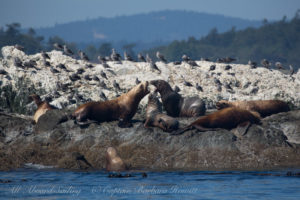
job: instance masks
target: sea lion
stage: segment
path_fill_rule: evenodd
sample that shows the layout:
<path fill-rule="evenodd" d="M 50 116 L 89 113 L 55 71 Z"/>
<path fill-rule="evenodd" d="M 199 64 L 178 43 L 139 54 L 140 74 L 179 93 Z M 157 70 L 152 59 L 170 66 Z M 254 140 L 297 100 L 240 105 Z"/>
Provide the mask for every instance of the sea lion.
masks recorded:
<path fill-rule="evenodd" d="M 100 102 L 89 102 L 81 105 L 73 112 L 72 116 L 76 121 L 77 123 L 84 122 L 87 120 L 93 120 L 99 122 L 108 121 L 119 120 L 119 127 L 128 127 L 132 126 L 131 121 L 132 118 L 136 112 L 138 107 L 139 103 L 143 97 L 149 93 L 148 87 L 149 83 L 147 81 L 142 83 L 132 88 L 129 92 L 125 93 L 118 97 L 114 99 L 106 101 Z"/>
<path fill-rule="evenodd" d="M 215 130 L 218 128 L 228 129 L 229 130 L 235 128 L 239 125 L 249 125 L 249 123 L 259 123 L 260 121 L 259 115 L 257 115 L 257 113 L 234 107 L 229 107 L 201 117 L 184 128 L 179 130 L 172 133 L 172 135 L 178 135 L 183 133 L 188 130 L 197 129 L 200 131 L 204 131 Z"/>
<path fill-rule="evenodd" d="M 116 149 L 113 147 L 109 147 L 106 152 L 106 170 L 109 171 L 122 171 L 126 170 L 126 167 L 123 161 L 118 155 Z"/>
<path fill-rule="evenodd" d="M 218 102 L 217 101 L 216 106 L 218 110 L 228 107 L 236 107 L 247 110 L 257 112 L 259 113 L 261 117 L 265 117 L 274 114 L 281 112 L 285 112 L 290 111 L 290 109 L 287 103 L 283 101 L 279 100 L 263 100 L 243 101 L 239 101 L 231 102 L 223 100 L 222 100 Z"/>
<path fill-rule="evenodd" d="M 179 121 L 174 118 L 162 113 L 162 105 L 157 96 L 157 93 L 155 92 L 153 93 L 151 93 L 148 97 L 148 103 L 146 111 L 146 120 L 144 124 L 145 127 L 147 128 L 151 126 L 158 127 L 167 132 L 171 132 L 178 129 L 179 125 Z"/>
<path fill-rule="evenodd" d="M 204 115 L 206 110 L 205 108 L 205 104 L 200 98 L 196 97 L 192 97 L 184 98 L 179 94 L 173 90 L 169 84 L 166 81 L 162 80 L 154 80 L 149 83 L 153 85 L 154 85 L 159 93 L 160 93 L 163 105 L 168 115 L 169 115 L 173 117 L 194 117 Z"/>
<path fill-rule="evenodd" d="M 29 96 L 30 98 L 34 100 L 34 101 L 37 106 L 37 110 L 36 110 L 33 118 L 35 122 L 36 123 L 37 123 L 39 118 L 49 110 L 56 109 L 57 109 L 56 107 L 51 105 L 46 101 L 42 101 L 39 95 L 33 94 Z"/>

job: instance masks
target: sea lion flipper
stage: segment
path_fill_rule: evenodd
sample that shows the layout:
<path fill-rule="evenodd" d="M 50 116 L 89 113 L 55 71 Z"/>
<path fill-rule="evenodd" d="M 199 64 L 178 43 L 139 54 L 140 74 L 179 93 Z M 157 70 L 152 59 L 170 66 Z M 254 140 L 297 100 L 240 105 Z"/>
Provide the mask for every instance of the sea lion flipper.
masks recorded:
<path fill-rule="evenodd" d="M 210 128 L 206 128 L 200 125 L 195 124 L 195 125 L 192 126 L 197 129 L 197 130 L 202 132 L 207 131 L 218 130 L 216 129 Z"/>
<path fill-rule="evenodd" d="M 252 124 L 248 121 L 247 121 L 245 122 L 244 122 L 238 125 L 234 132 L 238 137 L 244 136 L 247 132 L 249 128 L 251 125 Z"/>

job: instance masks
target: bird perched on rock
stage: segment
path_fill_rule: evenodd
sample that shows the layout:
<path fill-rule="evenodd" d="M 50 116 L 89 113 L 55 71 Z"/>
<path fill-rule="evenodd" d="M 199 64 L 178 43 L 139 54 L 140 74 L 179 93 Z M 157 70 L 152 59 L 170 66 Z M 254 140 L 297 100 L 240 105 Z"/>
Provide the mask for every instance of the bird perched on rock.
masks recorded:
<path fill-rule="evenodd" d="M 185 53 L 182 57 L 182 59 L 184 62 L 188 62 L 190 59 Z"/>
<path fill-rule="evenodd" d="M 89 61 L 89 58 L 88 57 L 83 51 L 79 50 L 78 52 L 80 59 L 85 61 Z"/>
<path fill-rule="evenodd" d="M 42 51 L 41 50 L 41 54 L 44 60 L 45 59 L 50 59 L 50 57 L 46 52 Z"/>
<path fill-rule="evenodd" d="M 93 75 L 92 78 L 92 80 L 96 81 L 100 81 L 100 79 L 95 75 Z"/>
<path fill-rule="evenodd" d="M 295 73 L 294 69 L 292 65 L 289 65 L 290 72 L 290 76 L 291 76 Z"/>
<path fill-rule="evenodd" d="M 110 66 L 106 63 L 102 63 L 102 66 L 105 68 L 110 68 Z"/>
<path fill-rule="evenodd" d="M 76 74 L 81 74 L 85 72 L 86 71 L 82 68 L 78 68 L 76 72 Z"/>
<path fill-rule="evenodd" d="M 100 64 L 107 62 L 106 61 L 105 57 L 102 57 L 100 54 L 97 58 Z"/>
<path fill-rule="evenodd" d="M 278 69 L 284 69 L 283 64 L 282 66 L 281 62 L 276 62 L 275 65 L 277 68 Z"/>
<path fill-rule="evenodd" d="M 271 65 L 271 64 L 268 60 L 264 59 L 261 61 L 262 66 L 269 69 Z"/>
<path fill-rule="evenodd" d="M 248 66 L 249 64 L 251 68 L 256 68 L 257 67 L 257 63 L 250 60 L 248 62 Z"/>
<path fill-rule="evenodd" d="M 99 93 L 100 98 L 101 98 L 105 100 L 107 100 L 107 98 L 105 94 L 101 91 Z"/>
<path fill-rule="evenodd" d="M 211 65 L 209 71 L 212 71 L 216 69 L 216 65 Z"/>
<path fill-rule="evenodd" d="M 133 58 L 128 54 L 126 53 L 128 52 L 124 51 L 124 60 L 129 61 L 133 61 Z"/>
<path fill-rule="evenodd" d="M 51 72 L 54 73 L 58 73 L 60 72 L 51 66 L 50 69 Z"/>
<path fill-rule="evenodd" d="M 197 90 L 203 92 L 203 88 L 197 83 L 196 82 L 196 86 L 195 86 Z"/>
<path fill-rule="evenodd" d="M 15 48 L 21 51 L 24 51 L 24 47 L 18 44 L 15 44 L 14 47 Z"/>
<path fill-rule="evenodd" d="M 22 62 L 19 57 L 15 57 L 14 60 L 14 65 L 17 67 L 23 68 L 23 66 Z"/>
<path fill-rule="evenodd" d="M 158 51 L 156 53 L 156 57 L 161 61 L 165 63 L 167 62 L 167 61 L 162 54 Z"/>
<path fill-rule="evenodd" d="M 94 65 L 89 63 L 89 64 L 84 65 L 88 68 L 94 68 Z"/>
<path fill-rule="evenodd" d="M 93 80 L 92 79 L 87 73 L 84 77 L 85 80 L 89 81 Z"/>
<path fill-rule="evenodd" d="M 36 67 L 37 64 L 36 61 L 32 60 L 27 60 L 29 61 L 25 61 L 23 64 L 24 67 L 28 68 L 32 68 L 39 69 L 37 68 Z"/>
<path fill-rule="evenodd" d="M 105 72 L 101 71 L 100 74 L 103 78 L 108 79 Z"/>
<path fill-rule="evenodd" d="M 70 80 L 73 81 L 73 82 L 81 79 L 80 76 L 79 76 L 75 73 L 70 76 L 69 77 Z"/>
<path fill-rule="evenodd" d="M 184 77 L 181 75 L 182 78 L 184 82 L 184 85 L 189 87 L 193 86 L 190 82 L 186 81 Z"/>
<path fill-rule="evenodd" d="M 140 52 L 138 55 L 138 59 L 143 62 L 147 62 L 146 61 L 144 57 Z"/>
<path fill-rule="evenodd" d="M 225 71 L 226 70 L 232 69 L 232 66 L 230 65 L 226 65 L 225 67 Z"/>
<path fill-rule="evenodd" d="M 118 90 L 122 90 L 121 89 L 119 85 L 116 81 L 115 79 L 113 82 L 113 87 Z"/>
<path fill-rule="evenodd" d="M 70 49 L 65 45 L 63 45 L 63 50 L 66 55 L 70 55 L 70 56 L 74 55 L 74 54 L 71 49 Z"/>
<path fill-rule="evenodd" d="M 112 53 L 110 57 L 112 61 L 121 61 L 121 57 L 120 54 L 117 53 L 113 47 L 112 52 Z"/>
<path fill-rule="evenodd" d="M 234 61 L 236 61 L 236 59 L 234 58 L 229 57 L 225 57 L 224 59 L 223 57 L 223 62 L 226 63 L 230 63 Z"/>
<path fill-rule="evenodd" d="M 214 83 L 218 85 L 222 85 L 219 79 L 215 78 L 214 79 Z"/>
<path fill-rule="evenodd" d="M 5 75 L 8 74 L 4 69 L 0 69 L 0 73 L 1 75 Z"/>
<path fill-rule="evenodd" d="M 152 61 L 152 60 L 149 55 L 150 54 L 146 54 L 146 62 L 151 63 Z"/>
<path fill-rule="evenodd" d="M 150 62 L 150 68 L 154 70 L 156 70 L 160 72 L 160 70 L 154 62 Z"/>
<path fill-rule="evenodd" d="M 58 50 L 63 50 L 64 49 L 63 46 L 57 43 L 55 43 L 54 42 L 53 47 Z"/>
<path fill-rule="evenodd" d="M 137 78 L 136 77 L 135 83 L 138 85 L 138 84 L 142 82 Z"/>
<path fill-rule="evenodd" d="M 195 61 L 191 60 L 190 59 L 187 63 L 191 66 L 195 66 L 194 67 L 198 66 L 198 65 Z"/>
<path fill-rule="evenodd" d="M 103 80 L 102 79 L 99 83 L 99 86 L 103 88 L 107 88 L 107 86 Z"/>
<path fill-rule="evenodd" d="M 181 61 L 174 61 L 173 64 L 176 65 L 180 65 L 181 63 Z"/>

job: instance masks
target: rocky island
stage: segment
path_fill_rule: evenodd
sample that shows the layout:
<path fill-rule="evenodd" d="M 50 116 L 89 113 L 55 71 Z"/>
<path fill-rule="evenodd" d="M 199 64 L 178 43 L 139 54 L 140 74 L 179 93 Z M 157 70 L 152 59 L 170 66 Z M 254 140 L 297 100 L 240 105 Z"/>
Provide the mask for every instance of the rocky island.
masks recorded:
<path fill-rule="evenodd" d="M 2 47 L 0 62 L 0 157 L 1 165 L 0 170 L 7 170 L 22 167 L 28 163 L 38 164 L 67 169 L 97 170 L 105 168 L 105 153 L 107 148 L 111 146 L 115 147 L 124 161 L 131 169 L 156 170 L 238 170 L 288 168 L 300 166 L 300 71 L 290 75 L 278 70 L 261 67 L 254 68 L 249 65 L 217 63 L 205 61 L 195 61 L 196 65 L 192 65 L 187 62 L 175 63 L 155 62 L 156 69 L 150 66 L 154 63 L 126 61 L 109 61 L 104 64 L 98 64 L 65 55 L 60 51 L 54 50 L 46 53 L 48 57 L 41 53 L 33 55 L 28 55 L 12 46 Z M 78 105 L 90 101 L 99 101 L 114 98 L 126 92 L 137 84 L 135 80 L 142 81 L 149 81 L 159 79 L 167 81 L 171 86 L 180 88 L 179 92 L 183 97 L 197 96 L 205 102 L 208 112 L 213 112 L 216 102 L 220 100 L 258 100 L 277 99 L 285 101 L 290 105 L 291 111 L 272 115 L 263 119 L 260 125 L 252 124 L 246 133 L 242 135 L 235 130 L 219 130 L 200 132 L 196 130 L 188 131 L 181 135 L 172 135 L 157 128 L 145 128 L 144 123 L 147 98 L 143 98 L 133 119 L 133 127 L 127 128 L 120 128 L 117 121 L 112 122 L 94 123 L 82 128 L 69 118 L 70 114 Z M 37 106 L 27 98 L 34 93 L 40 95 L 42 99 L 49 101 L 51 105 L 56 106 L 59 110 L 50 110 L 40 117 L 37 123 L 33 123 L 32 116 Z M 197 118 L 177 118 L 181 128 Z M 115 87 L 116 82 L 120 88 Z"/>

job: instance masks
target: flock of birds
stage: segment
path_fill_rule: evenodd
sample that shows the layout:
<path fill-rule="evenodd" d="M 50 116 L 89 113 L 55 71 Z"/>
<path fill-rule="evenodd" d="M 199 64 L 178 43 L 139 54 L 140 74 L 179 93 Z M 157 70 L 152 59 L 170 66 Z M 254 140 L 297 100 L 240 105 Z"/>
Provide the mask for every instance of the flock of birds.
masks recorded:
<path fill-rule="evenodd" d="M 86 69 L 82 68 L 77 69 L 76 72 L 68 69 L 65 65 L 61 63 L 53 67 L 50 62 L 50 55 L 43 51 L 41 52 L 42 60 L 42 64 L 50 69 L 53 74 L 58 74 L 62 70 L 70 72 L 69 79 L 74 82 L 83 78 L 88 81 L 97 81 L 100 87 L 104 89 L 108 88 L 104 80 L 108 78 L 106 73 L 102 70 L 100 73 L 101 78 L 100 80 L 98 76 L 89 74 L 83 75 Z M 77 56 L 82 60 L 86 61 L 85 68 L 92 68 L 95 66 L 89 62 L 87 62 L 91 60 L 89 58 L 83 51 L 79 50 L 77 55 L 69 48 L 65 45 L 54 43 L 53 46 L 55 49 L 61 51 L 65 54 L 72 57 Z M 121 55 L 113 48 L 110 56 L 98 56 L 98 62 L 107 70 L 105 71 L 115 75 L 115 72 L 111 68 L 107 62 L 109 61 L 113 61 L 116 63 L 121 63 L 122 59 Z M 28 60 L 22 62 L 20 58 L 14 57 L 13 61 L 15 66 L 22 68 L 32 68 L 39 71 L 36 60 Z M 138 61 L 149 63 L 151 70 L 161 72 L 155 63 L 147 53 L 145 57 L 140 53 L 137 55 Z M 182 63 L 186 63 L 193 67 L 198 66 L 196 62 L 186 55 L 182 55 L 182 61 L 176 61 L 172 64 L 179 65 Z M 233 67 L 229 64 L 234 61 L 236 61 L 236 59 L 228 57 L 219 58 L 215 61 L 218 63 L 226 63 L 225 70 L 229 70 Z M 77 101 L 84 102 L 91 100 L 89 99 L 85 100 L 82 95 L 77 94 L 74 100 L 74 94 L 75 93 L 71 92 L 67 99 L 73 104 Z M 218 92 L 222 90 L 222 85 L 229 90 L 233 90 L 229 84 L 222 84 L 218 78 L 214 78 L 214 83 L 216 84 Z M 190 87 L 195 87 L 197 91 L 203 92 L 203 89 L 198 83 L 194 86 L 181 75 L 184 85 Z M 58 88 L 65 92 L 70 88 L 70 83 L 58 83 L 57 88 Z M 165 58 L 163 54 L 158 51 L 156 53 L 156 58 L 163 63 L 167 63 L 167 59 Z M 116 80 L 113 80 L 112 86 L 117 92 L 122 90 L 119 84 Z M 264 59 L 261 61 L 261 65 L 266 68 L 270 69 L 271 64 L 268 60 Z M 136 62 L 125 50 L 124 55 L 124 60 L 127 61 Z M 98 96 L 104 100 L 108 100 L 105 94 L 101 89 Z M 6 75 L 6 78 L 10 79 L 9 75 L 4 69 L 0 69 L 0 75 Z M 258 64 L 250 60 L 248 63 L 252 68 L 257 68 Z M 276 62 L 275 65 L 278 69 L 284 69 L 283 65 L 279 62 Z M 56 90 L 52 96 L 47 99 L 50 100 L 54 97 L 59 97 L 60 95 Z M 19 50 L 24 51 L 24 47 L 20 45 L 15 45 L 14 47 Z M 209 71 L 213 71 L 216 69 L 216 65 L 212 64 L 209 69 Z M 290 75 L 293 75 L 295 72 L 292 66 L 290 64 Z M 180 91 L 180 87 L 176 86 L 173 88 L 176 92 Z M 140 81 L 137 77 L 135 83 L 139 85 Z M 209 61 L 211 60 L 202 58 L 201 61 Z M 36 71 L 31 72 L 36 73 Z"/>

